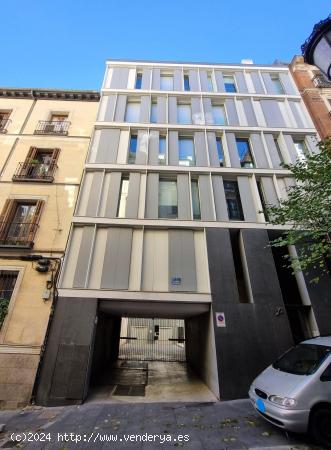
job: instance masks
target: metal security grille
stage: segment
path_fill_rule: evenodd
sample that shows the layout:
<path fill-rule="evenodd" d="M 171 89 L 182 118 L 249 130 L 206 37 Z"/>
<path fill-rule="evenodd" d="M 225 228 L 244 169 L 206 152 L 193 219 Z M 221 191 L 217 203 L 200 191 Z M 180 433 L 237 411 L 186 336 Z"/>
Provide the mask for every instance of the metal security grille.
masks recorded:
<path fill-rule="evenodd" d="M 138 361 L 179 361 L 186 362 L 185 347 L 185 331 L 184 320 L 170 319 L 164 319 L 130 318 L 122 317 L 119 351 L 119 359 Z"/>

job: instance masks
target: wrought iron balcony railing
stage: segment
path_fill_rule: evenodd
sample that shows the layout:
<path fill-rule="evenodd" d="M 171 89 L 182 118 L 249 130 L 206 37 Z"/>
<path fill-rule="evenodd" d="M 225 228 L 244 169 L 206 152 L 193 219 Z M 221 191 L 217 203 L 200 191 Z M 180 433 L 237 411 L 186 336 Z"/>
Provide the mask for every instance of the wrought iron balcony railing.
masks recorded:
<path fill-rule="evenodd" d="M 0 133 L 6 133 L 7 131 L 8 125 L 10 124 L 11 120 L 9 119 L 1 119 L 0 122 Z"/>
<path fill-rule="evenodd" d="M 316 74 L 312 79 L 312 80 L 316 87 L 323 88 L 331 88 L 331 82 L 327 80 L 324 76 L 320 74 Z"/>
<path fill-rule="evenodd" d="M 3 247 L 28 248 L 32 248 L 34 244 L 34 237 L 38 227 L 37 223 L 31 222 L 0 222 L 0 246 Z"/>
<path fill-rule="evenodd" d="M 14 175 L 13 176 L 13 181 L 31 181 L 46 182 L 50 183 L 54 181 L 54 174 L 56 170 L 57 166 L 55 163 L 48 164 L 30 161 L 31 162 L 20 162 Z"/>
<path fill-rule="evenodd" d="M 70 125 L 70 121 L 39 121 L 36 128 L 34 132 L 34 134 L 49 134 L 66 135 L 68 134 L 68 130 Z"/>

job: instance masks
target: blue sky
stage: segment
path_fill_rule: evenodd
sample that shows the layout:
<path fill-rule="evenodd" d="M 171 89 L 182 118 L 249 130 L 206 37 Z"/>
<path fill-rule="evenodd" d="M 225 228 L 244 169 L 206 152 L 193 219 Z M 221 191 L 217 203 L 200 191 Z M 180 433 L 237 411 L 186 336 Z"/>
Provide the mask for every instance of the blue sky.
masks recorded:
<path fill-rule="evenodd" d="M 314 0 L 278 0 L 274 1 L 246 0 L 96 0 L 89 1 L 80 0 L 7 0 L 1 4 L 1 34 L 0 85 L 15 87 L 46 87 L 74 89 L 100 89 L 106 59 L 116 58 L 237 63 L 244 58 L 251 58 L 256 63 L 270 64 L 276 59 L 287 61 L 300 52 L 300 46 L 310 33 L 314 24 L 330 13 L 330 1 Z"/>

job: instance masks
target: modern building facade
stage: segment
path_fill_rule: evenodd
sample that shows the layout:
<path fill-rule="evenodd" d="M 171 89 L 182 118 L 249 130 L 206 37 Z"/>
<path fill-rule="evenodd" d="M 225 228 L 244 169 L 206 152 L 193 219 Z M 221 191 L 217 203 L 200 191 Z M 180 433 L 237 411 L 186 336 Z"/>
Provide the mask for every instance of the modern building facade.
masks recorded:
<path fill-rule="evenodd" d="M 304 63 L 303 56 L 295 56 L 290 65 L 291 72 L 308 110 L 321 139 L 327 138 L 331 136 L 331 82 L 324 77 L 317 67 Z"/>
<path fill-rule="evenodd" d="M 70 91 L 39 89 L 22 89 L 0 88 L 0 95 L 0 253 L 0 408 L 8 409 L 24 406 L 30 401 L 46 333 L 53 300 L 56 295 L 56 282 L 61 261 L 63 257 L 90 139 L 93 125 L 97 112 L 99 93 L 94 91 Z"/>
<path fill-rule="evenodd" d="M 292 184 L 291 173 L 281 167 L 281 162 L 293 162 L 316 150 L 316 131 L 288 68 L 283 66 L 225 65 L 128 61 L 108 61 L 102 89 L 100 106 L 86 163 L 59 285 L 59 296 L 41 372 L 37 401 L 45 405 L 79 403 L 87 397 L 90 380 L 108 364 L 118 358 L 121 341 L 121 321 L 151 318 L 185 320 L 186 362 L 198 373 L 217 398 L 230 399 L 246 396 L 249 385 L 255 375 L 295 341 L 323 332 L 330 327 L 325 318 L 327 286 L 316 297 L 301 273 L 294 277 L 283 268 L 282 254 L 268 247 L 269 240 L 283 229 L 269 225 L 263 211 L 265 203 L 277 204 Z"/>

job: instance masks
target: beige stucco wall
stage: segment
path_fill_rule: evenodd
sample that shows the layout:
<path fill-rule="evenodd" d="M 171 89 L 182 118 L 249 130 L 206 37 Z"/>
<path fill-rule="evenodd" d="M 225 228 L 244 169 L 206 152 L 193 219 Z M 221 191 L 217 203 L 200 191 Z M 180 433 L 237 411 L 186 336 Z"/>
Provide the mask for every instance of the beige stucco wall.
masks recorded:
<path fill-rule="evenodd" d="M 11 111 L 10 118 L 9 116 L 10 122 L 7 129 L 7 134 L 19 134 L 31 108 L 34 102 L 34 99 L 18 99 L 4 98 L 0 98 L 0 111 L 5 110 Z"/>

